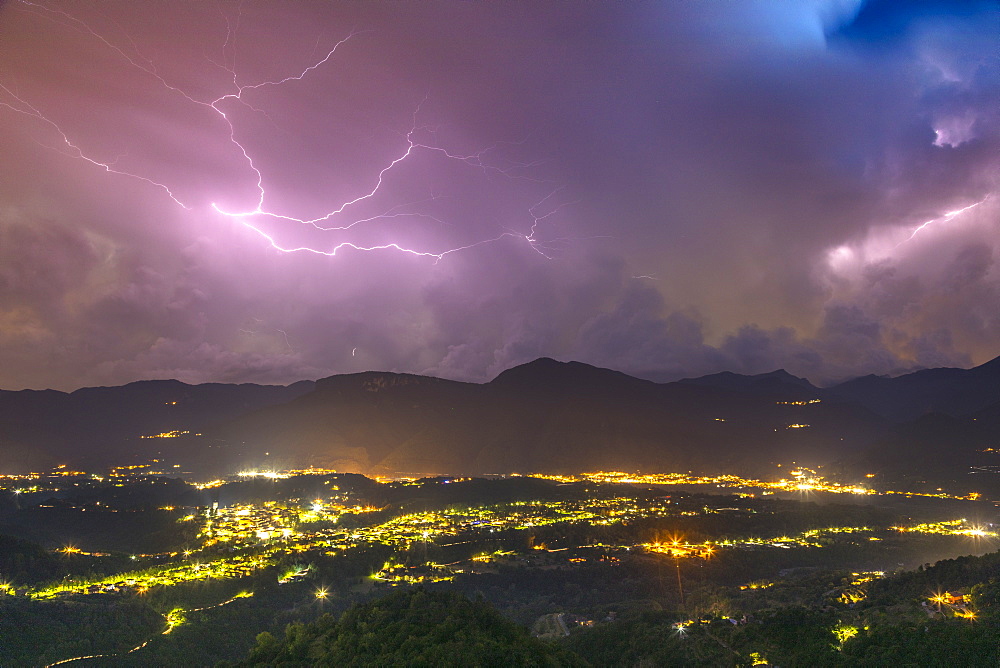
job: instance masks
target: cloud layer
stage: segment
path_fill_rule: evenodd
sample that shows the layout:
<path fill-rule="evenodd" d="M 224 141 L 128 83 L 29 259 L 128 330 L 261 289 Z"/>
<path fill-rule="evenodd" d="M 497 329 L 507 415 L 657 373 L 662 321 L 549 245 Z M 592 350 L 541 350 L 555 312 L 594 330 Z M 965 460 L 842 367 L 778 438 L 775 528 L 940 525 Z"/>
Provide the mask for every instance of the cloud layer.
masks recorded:
<path fill-rule="evenodd" d="M 783 368 L 821 383 L 867 373 L 897 373 L 917 367 L 978 364 L 1000 354 L 1000 62 L 996 51 L 1000 14 L 993 3 L 811 1 L 776 3 L 368 3 L 352 4 L 283 3 L 280 13 L 253 4 L 102 4 L 99 10 L 72 2 L 0 4 L 0 167 L 0 388 L 61 388 L 171 377 L 191 382 L 285 382 L 371 368 L 480 380 L 541 355 L 585 361 L 660 380 L 728 370 L 753 374 Z M 266 193 L 262 208 L 288 217 L 221 215 L 256 210 L 257 169 Z M 303 224 L 375 189 L 375 193 L 318 225 Z"/>

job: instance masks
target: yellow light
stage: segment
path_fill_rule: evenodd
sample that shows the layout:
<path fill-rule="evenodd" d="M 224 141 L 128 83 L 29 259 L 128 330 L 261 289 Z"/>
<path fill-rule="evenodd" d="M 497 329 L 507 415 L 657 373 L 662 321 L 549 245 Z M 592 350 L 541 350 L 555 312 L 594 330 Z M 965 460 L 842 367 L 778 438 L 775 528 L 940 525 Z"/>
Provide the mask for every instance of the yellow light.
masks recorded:
<path fill-rule="evenodd" d="M 832 632 L 839 641 L 841 645 L 845 642 L 859 633 L 859 629 L 857 627 L 845 625 L 839 625 L 831 630 Z"/>

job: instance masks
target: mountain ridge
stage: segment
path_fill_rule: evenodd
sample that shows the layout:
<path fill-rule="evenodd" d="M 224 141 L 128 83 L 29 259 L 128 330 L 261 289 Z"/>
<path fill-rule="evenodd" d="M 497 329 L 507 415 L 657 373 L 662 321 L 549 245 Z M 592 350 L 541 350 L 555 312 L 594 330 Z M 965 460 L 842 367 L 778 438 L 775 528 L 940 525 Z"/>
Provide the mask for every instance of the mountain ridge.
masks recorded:
<path fill-rule="evenodd" d="M 0 391 L 0 471 L 71 462 L 92 466 L 162 456 L 183 461 L 186 468 L 224 472 L 262 465 L 289 468 L 311 465 L 373 475 L 509 473 L 513 471 L 578 472 L 585 469 L 735 471 L 764 474 L 776 463 L 793 461 L 815 463 L 874 461 L 865 453 L 881 447 L 899 454 L 906 440 L 891 436 L 922 415 L 939 412 L 962 422 L 982 413 L 976 434 L 1000 430 L 995 414 L 1000 410 L 1000 358 L 971 369 L 926 370 L 894 378 L 864 377 L 822 389 L 781 369 L 751 376 L 725 372 L 667 383 L 657 383 L 579 362 L 541 358 L 506 370 L 487 383 L 470 383 L 414 374 L 373 371 L 339 375 L 282 386 L 212 383 L 192 386 L 175 380 L 139 381 L 124 386 L 80 389 L 70 393 L 54 391 Z M 171 439 L 149 437 L 173 431 Z"/>

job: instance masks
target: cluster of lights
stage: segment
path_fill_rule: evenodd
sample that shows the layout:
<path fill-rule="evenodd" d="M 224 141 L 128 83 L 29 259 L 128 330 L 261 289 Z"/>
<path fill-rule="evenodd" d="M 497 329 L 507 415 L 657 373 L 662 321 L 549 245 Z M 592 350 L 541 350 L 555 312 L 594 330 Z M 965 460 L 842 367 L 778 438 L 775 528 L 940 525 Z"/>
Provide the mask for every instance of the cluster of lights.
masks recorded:
<path fill-rule="evenodd" d="M 438 536 L 453 536 L 466 531 L 494 531 L 532 528 L 563 522 L 584 522 L 595 525 L 608 525 L 645 517 L 662 517 L 682 514 L 667 501 L 654 501 L 643 503 L 631 498 L 614 498 L 583 501 L 542 501 L 516 502 L 499 506 L 483 506 L 461 510 L 450 509 L 434 512 L 411 513 L 393 519 L 381 525 L 355 531 L 355 536 L 377 542 L 407 547 L 412 544 Z"/>
<path fill-rule="evenodd" d="M 818 529 L 812 529 L 793 536 L 784 535 L 770 538 L 763 538 L 753 537 L 737 539 L 726 539 L 718 542 L 718 546 L 730 548 L 746 548 L 769 547 L 788 549 L 799 547 L 819 548 L 824 545 L 818 540 L 828 535 L 869 531 L 868 527 L 830 527 Z"/>
<path fill-rule="evenodd" d="M 951 535 L 961 535 L 976 538 L 998 538 L 998 533 L 987 529 L 981 526 L 969 525 L 965 518 L 956 520 L 919 524 L 911 527 L 897 526 L 892 527 L 893 530 L 904 533 L 908 532 L 928 534 Z"/>
<path fill-rule="evenodd" d="M 125 573 L 89 581 L 69 581 L 31 591 L 30 596 L 39 599 L 48 599 L 77 594 L 143 593 L 155 587 L 169 587 L 188 582 L 205 581 L 215 579 L 232 579 L 246 577 L 269 565 L 269 560 L 265 557 L 249 555 L 235 555 L 227 558 L 201 563 L 181 563 L 165 565 L 131 573 Z"/>
<path fill-rule="evenodd" d="M 123 465 L 110 467 L 108 474 L 103 475 L 70 469 L 64 464 L 44 472 L 32 472 L 25 474 L 0 474 L 0 489 L 9 489 L 16 494 L 40 492 L 60 492 L 70 484 L 77 486 L 83 481 L 70 482 L 74 479 L 84 478 L 88 481 L 102 482 L 109 477 L 119 480 L 115 486 L 121 486 L 130 479 L 136 479 L 146 476 L 170 475 L 169 467 L 158 459 L 153 459 L 146 463 Z M 6 486 L 5 482 L 28 481 L 39 481 L 35 485 L 15 487 Z M 178 469 L 181 465 L 173 465 L 172 469 Z M 145 438 L 154 438 L 160 436 L 150 436 Z M 154 470 L 158 468 L 166 470 Z"/>
<path fill-rule="evenodd" d="M 7 480 L 36 480 L 42 477 L 45 474 L 38 473 L 34 473 L 22 474 L 0 474 L 0 481 Z"/>
<path fill-rule="evenodd" d="M 311 469 L 275 470 L 248 470 L 240 471 L 237 475 L 242 478 L 252 478 L 259 477 L 271 479 L 286 479 L 294 476 L 305 475 L 326 475 L 336 473 L 336 471 L 323 469 Z"/>
<path fill-rule="evenodd" d="M 981 498 L 981 494 L 973 492 L 963 496 L 956 496 L 939 491 L 935 493 L 884 491 L 878 491 L 858 485 L 847 485 L 828 480 L 809 469 L 801 468 L 790 472 L 791 479 L 782 478 L 776 481 L 764 481 L 757 479 L 749 479 L 727 474 L 711 476 L 702 476 L 689 473 L 667 473 L 651 474 L 629 473 L 617 471 L 584 473 L 579 476 L 560 476 L 565 482 L 582 481 L 616 484 L 662 485 L 712 485 L 717 487 L 756 488 L 764 490 L 764 494 L 780 491 L 785 492 L 818 492 L 860 495 L 901 495 L 911 497 L 926 497 L 947 499 L 974 500 Z M 530 474 L 534 477 L 550 477 L 542 474 Z M 869 474 L 865 477 L 875 477 L 875 474 Z"/>
<path fill-rule="evenodd" d="M 310 570 L 309 565 L 296 565 L 282 575 L 278 580 L 279 584 L 287 584 L 291 582 L 295 582 L 301 580 L 306 577 Z"/>
<path fill-rule="evenodd" d="M 405 514 L 376 525 L 347 530 L 333 526 L 343 513 L 368 513 L 379 509 L 350 502 L 347 496 L 334 496 L 327 499 L 319 498 L 300 506 L 275 502 L 235 505 L 205 512 L 199 547 L 163 555 L 139 555 L 138 559 L 164 555 L 174 561 L 141 571 L 90 581 L 67 582 L 29 592 L 33 597 L 46 598 L 77 593 L 137 592 L 192 581 L 249 576 L 290 553 L 320 550 L 333 555 L 366 544 L 381 544 L 403 549 L 445 537 L 471 533 L 485 534 L 506 530 L 520 530 L 560 523 L 608 525 L 648 518 L 719 512 L 718 509 L 682 510 L 668 499 L 638 499 L 627 497 L 567 501 L 524 501 L 498 505 Z M 825 535 L 886 531 L 864 527 L 828 527 L 805 531 L 793 536 L 721 540 L 717 542 L 689 543 L 680 540 L 612 546 L 600 545 L 578 546 L 574 549 L 635 550 L 677 558 L 709 558 L 719 549 L 823 547 Z M 394 583 L 445 580 L 462 571 L 456 564 L 427 564 L 410 570 L 391 564 L 375 575 L 376 579 Z M 996 538 L 996 533 L 960 520 L 891 528 L 898 531 Z M 693 476 L 678 474 L 639 477 L 617 472 L 587 474 L 581 479 L 605 482 L 689 483 Z M 780 482 L 787 488 L 822 488 L 826 484 L 812 471 L 800 468 L 790 471 L 791 479 Z M 288 471 L 245 471 L 243 477 L 283 478 L 292 474 Z M 499 552 L 471 557 L 469 567 L 486 564 L 510 553 Z M 856 589 L 879 574 L 859 574 L 851 583 Z M 225 557 L 206 549 L 223 542 L 229 553 Z M 307 569 L 291 570 L 285 582 L 304 577 Z M 572 548 L 537 545 L 536 549 L 561 553 Z M 571 552 L 563 556 L 576 564 L 587 559 Z M 71 545 L 61 550 L 66 554 L 88 554 Z M 747 482 L 734 477 L 711 479 L 731 484 Z M 579 478 L 545 476 L 560 482 L 571 482 Z M 197 515 L 187 514 L 178 521 L 194 521 Z M 744 588 L 754 589 L 766 586 L 751 583 Z M 855 592 L 851 601 L 864 594 Z"/>
<path fill-rule="evenodd" d="M 427 562 L 419 566 L 408 567 L 390 562 L 386 562 L 381 570 L 371 575 L 371 579 L 394 585 L 414 585 L 427 583 L 444 582 L 453 580 L 457 574 L 465 572 L 463 569 L 454 567 L 460 562 L 448 564 L 440 564 L 433 562 Z"/>
<path fill-rule="evenodd" d="M 266 470 L 262 471 L 254 470 L 245 470 L 239 472 L 237 475 L 242 478 L 254 478 L 259 477 L 271 479 L 285 479 L 291 477 L 290 474 L 272 470 Z"/>
<path fill-rule="evenodd" d="M 850 584 L 856 586 L 866 584 L 875 580 L 883 578 L 885 575 L 885 571 L 866 571 L 864 572 L 856 572 L 852 573 L 852 579 Z"/>
<path fill-rule="evenodd" d="M 977 617 L 976 612 L 970 607 L 971 601 L 970 595 L 966 594 L 956 594 L 946 591 L 942 593 L 937 593 L 933 596 L 929 597 L 928 601 L 935 604 L 938 612 L 942 614 L 949 613 L 954 617 L 974 621 Z"/>
<path fill-rule="evenodd" d="M 472 557 L 470 561 L 481 563 L 492 563 L 497 561 L 498 559 L 508 557 L 514 556 L 516 553 L 512 551 L 497 550 L 491 553 L 483 554 Z"/>
<path fill-rule="evenodd" d="M 314 500 L 307 510 L 271 502 L 231 506 L 209 513 L 201 534 L 202 548 L 183 551 L 183 561 L 158 566 L 142 571 L 117 575 L 97 580 L 68 582 L 36 590 L 30 594 L 38 599 L 85 593 L 143 592 L 155 587 L 167 587 L 185 582 L 245 577 L 271 564 L 276 559 L 291 552 L 325 549 L 331 555 L 364 544 L 379 543 L 405 549 L 414 544 L 469 531 L 495 531 L 501 529 L 522 529 L 562 522 L 618 523 L 641 517 L 676 515 L 676 509 L 657 501 L 642 506 L 635 499 L 619 498 L 582 502 L 519 502 L 508 505 L 405 515 L 374 526 L 359 528 L 349 532 L 341 529 L 323 529 L 308 533 L 295 530 L 298 523 L 323 518 L 335 520 L 342 512 L 362 513 L 379 510 L 371 506 L 347 505 L 332 501 Z M 218 543 L 236 550 L 236 554 L 205 561 L 191 560 L 192 555 Z M 173 552 L 160 555 L 137 555 L 135 559 L 157 557 L 179 558 L 181 554 Z M 439 569 L 429 577 L 436 579 L 450 575 Z M 196 516 L 187 514 L 179 521 L 192 521 Z M 301 577 L 305 573 L 293 571 L 288 577 Z M 494 559 L 504 553 L 495 553 L 489 557 Z M 79 553 L 77 547 L 69 553 Z"/>
<path fill-rule="evenodd" d="M 967 500 L 976 500 L 982 497 L 976 491 L 959 497 L 939 490 L 935 493 L 884 491 L 878 491 L 855 484 L 846 484 L 830 481 L 810 469 L 800 468 L 790 472 L 791 478 L 767 481 L 725 474 L 711 476 L 688 473 L 668 473 L 646 474 L 605 471 L 591 472 L 578 475 L 539 473 L 530 473 L 525 476 L 563 483 L 586 482 L 621 484 L 662 485 L 710 485 L 723 488 L 761 488 L 763 494 L 778 492 L 817 492 L 860 495 L 898 495 Z M 336 470 L 310 467 L 305 469 L 271 470 L 245 470 L 238 473 L 236 479 L 261 478 L 276 480 L 305 475 L 334 475 Z M 65 465 L 46 473 L 37 473 L 0 475 L 0 488 L 4 480 L 38 480 L 45 477 L 76 477 L 89 476 L 99 481 L 105 478 L 78 471 L 65 470 Z M 164 471 L 154 471 L 151 467 L 160 460 L 153 459 L 152 463 L 112 467 L 110 476 L 124 478 L 137 475 L 166 475 Z M 377 482 L 410 485 L 423 485 L 426 481 L 410 477 L 384 478 L 376 477 Z M 224 485 L 229 480 L 217 479 L 196 484 L 197 489 L 208 489 Z M 59 487 L 33 486 L 17 488 L 16 493 L 40 491 L 58 491 Z M 173 431 L 142 438 L 165 438 L 181 436 L 189 432 Z M 439 482 L 461 482 L 467 478 L 450 478 Z M 787 428 L 804 428 L 810 425 L 794 424 Z M 877 474 L 869 473 L 865 476 L 872 479 Z M 513 473 L 512 478 L 523 474 Z"/>
<path fill-rule="evenodd" d="M 71 470 L 67 470 L 64 466 L 60 466 L 57 470 L 50 471 L 47 475 L 51 477 L 77 477 L 86 476 L 87 473 L 79 471 Z"/>
<path fill-rule="evenodd" d="M 705 625 L 710 625 L 716 620 L 705 618 L 687 619 L 676 621 L 670 627 L 676 635 L 683 640 L 692 630 Z M 835 649 L 842 650 L 845 643 L 859 634 L 861 629 L 852 625 L 840 623 L 830 629 L 838 644 Z M 754 651 L 749 654 L 749 663 L 753 666 L 768 666 L 772 664 L 759 652 Z M 735 622 L 737 621 L 728 617 L 721 617 L 721 620 Z M 865 630 L 869 629 L 866 625 Z"/>
<path fill-rule="evenodd" d="M 639 546 L 649 552 L 657 553 L 676 558 L 690 558 L 694 557 L 706 559 L 710 558 L 716 551 L 717 547 L 707 542 L 702 544 L 694 544 L 684 543 L 679 539 L 664 543 L 663 542 L 645 543 Z"/>
<path fill-rule="evenodd" d="M 553 481 L 560 483 L 571 483 L 580 482 L 581 478 L 578 476 L 563 475 L 555 474 L 532 473 L 525 476 L 528 477 Z M 518 473 L 512 473 L 509 477 L 525 477 Z"/>
<path fill-rule="evenodd" d="M 866 494 L 878 494 L 878 492 L 855 485 L 845 485 L 829 481 L 807 469 L 791 471 L 792 479 L 781 479 L 777 481 L 763 481 L 726 474 L 713 476 L 701 476 L 688 473 L 642 474 L 631 474 L 623 472 L 594 472 L 582 474 L 581 479 L 593 482 L 619 484 L 664 485 L 712 485 L 719 487 L 758 488 L 769 491 L 815 491 L 835 493 Z"/>
<path fill-rule="evenodd" d="M 117 466 L 110 468 L 109 477 L 114 478 L 130 478 L 138 476 L 150 476 L 167 475 L 167 471 L 163 470 L 156 470 L 168 468 L 158 459 L 153 459 L 146 463 L 129 465 Z M 94 475 L 93 478 L 102 482 L 104 478 Z M 180 465 L 173 465 L 173 468 L 180 468 Z M 157 438 L 157 436 L 151 436 L 146 438 Z"/>
<path fill-rule="evenodd" d="M 110 556 L 110 553 L 84 551 L 74 546 L 66 546 L 61 549 L 55 551 L 68 555 L 77 555 L 93 557 L 103 557 Z"/>
<path fill-rule="evenodd" d="M 841 648 L 845 642 L 858 635 L 860 630 L 855 626 L 840 624 L 832 629 L 833 634 L 836 638 Z"/>
<path fill-rule="evenodd" d="M 267 502 L 261 505 L 249 504 L 240 504 L 218 509 L 206 522 L 201 534 L 207 547 L 221 541 L 232 546 L 241 546 L 252 545 L 259 541 L 265 541 L 274 538 L 288 538 L 294 534 L 293 528 L 298 520 L 298 510 L 272 502 Z"/>
<path fill-rule="evenodd" d="M 851 579 L 847 585 L 843 587 L 837 599 L 841 603 L 847 605 L 855 604 L 866 599 L 868 592 L 868 584 L 873 581 L 884 577 L 885 573 L 882 571 L 866 571 L 864 572 L 855 572 L 851 574 Z"/>
<path fill-rule="evenodd" d="M 67 583 L 34 592 L 34 597 L 47 598 L 64 593 L 97 593 L 130 590 L 142 591 L 157 586 L 168 586 L 186 581 L 246 576 L 264 567 L 283 554 L 318 549 L 341 552 L 363 544 L 379 543 L 403 549 L 440 538 L 470 532 L 526 529 L 562 522 L 583 522 L 598 525 L 621 523 L 645 517 L 663 517 L 690 514 L 663 500 L 640 501 L 629 497 L 580 501 L 534 501 L 402 515 L 380 524 L 348 531 L 334 528 L 305 533 L 295 528 L 299 523 L 327 519 L 335 520 L 342 512 L 370 512 L 378 509 L 316 499 L 305 509 L 271 502 L 232 506 L 208 514 L 202 534 L 203 549 L 221 541 L 236 550 L 256 549 L 256 555 L 238 554 L 205 562 L 189 560 L 195 550 L 184 551 L 185 562 L 160 566 L 137 574 L 121 575 L 94 582 Z M 876 531 L 867 527 L 828 527 L 805 531 L 793 536 L 732 539 L 697 544 L 675 541 L 612 546 L 598 544 L 579 548 L 638 550 L 679 558 L 709 558 L 718 549 L 822 547 L 823 536 Z M 427 567 L 418 572 L 391 565 L 375 579 L 393 582 L 410 582 L 446 579 L 458 572 L 452 564 Z M 899 531 L 982 537 L 997 534 L 965 524 L 964 520 L 892 528 Z M 506 552 L 473 557 L 469 563 L 488 563 Z M 882 574 L 861 573 L 851 585 L 859 585 Z M 535 548 L 558 553 L 569 548 L 540 545 Z M 76 547 L 63 548 L 66 554 L 81 553 Z M 292 571 L 289 577 L 301 577 L 305 572 Z M 181 521 L 194 519 L 194 515 L 186 515 Z M 764 586 L 751 584 L 745 587 L 752 589 Z M 702 512 L 716 512 L 707 506 Z"/>

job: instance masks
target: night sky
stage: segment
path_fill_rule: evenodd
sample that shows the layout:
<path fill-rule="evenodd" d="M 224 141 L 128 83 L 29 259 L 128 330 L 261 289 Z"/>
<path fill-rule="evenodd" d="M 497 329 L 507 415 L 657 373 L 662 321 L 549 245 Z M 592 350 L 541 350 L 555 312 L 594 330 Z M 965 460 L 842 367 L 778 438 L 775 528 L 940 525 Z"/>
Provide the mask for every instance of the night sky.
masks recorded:
<path fill-rule="evenodd" d="M 1000 10 L 995 2 L 804 0 L 629 2 L 75 2 L 6 0 L 0 14 L 0 388 L 74 388 L 161 377 L 196 382 L 280 382 L 377 369 L 479 381 L 539 356 L 578 360 L 661 381 L 716 372 L 759 373 L 781 368 L 819 383 L 934 366 L 971 366 L 1000 355 Z"/>

